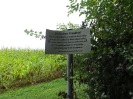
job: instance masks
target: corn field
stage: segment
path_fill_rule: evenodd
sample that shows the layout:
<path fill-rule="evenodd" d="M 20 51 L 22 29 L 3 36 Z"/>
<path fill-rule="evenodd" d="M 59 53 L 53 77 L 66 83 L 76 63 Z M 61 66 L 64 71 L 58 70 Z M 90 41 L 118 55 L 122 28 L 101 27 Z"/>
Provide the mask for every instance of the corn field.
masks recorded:
<path fill-rule="evenodd" d="M 39 82 L 44 81 L 46 81 L 50 79 L 56 78 L 61 76 L 66 67 L 66 59 L 64 55 L 45 55 L 44 50 L 39 50 L 23 49 L 5 48 L 4 48 L 0 50 L 0 88 L 4 87 L 4 88 L 8 89 L 10 87 L 15 86 L 19 86 L 25 84 L 30 84 Z"/>

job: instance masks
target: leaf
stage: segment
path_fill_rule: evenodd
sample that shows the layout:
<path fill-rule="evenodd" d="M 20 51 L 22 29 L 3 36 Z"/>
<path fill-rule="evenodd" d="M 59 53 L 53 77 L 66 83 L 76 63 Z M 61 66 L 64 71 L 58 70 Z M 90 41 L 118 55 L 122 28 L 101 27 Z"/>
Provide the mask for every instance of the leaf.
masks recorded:
<path fill-rule="evenodd" d="M 113 0 L 113 3 L 116 3 L 117 0 Z"/>
<path fill-rule="evenodd" d="M 42 32 L 39 32 L 39 34 L 42 34 Z"/>
<path fill-rule="evenodd" d="M 30 33 L 30 36 L 34 35 L 32 34 L 34 33 Z"/>
<path fill-rule="evenodd" d="M 34 32 L 31 28 L 30 32 Z"/>

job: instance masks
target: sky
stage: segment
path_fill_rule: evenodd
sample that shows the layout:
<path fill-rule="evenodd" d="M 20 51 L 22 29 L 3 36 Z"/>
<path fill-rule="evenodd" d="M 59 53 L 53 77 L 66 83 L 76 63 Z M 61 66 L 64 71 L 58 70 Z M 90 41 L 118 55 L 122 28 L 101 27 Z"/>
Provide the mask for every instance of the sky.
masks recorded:
<path fill-rule="evenodd" d="M 33 29 L 35 31 L 43 31 L 41 32 L 45 35 L 46 28 L 47 29 L 56 30 L 56 25 L 59 23 L 66 23 L 71 22 L 75 24 L 81 24 L 81 23 L 84 19 L 84 17 L 79 17 L 79 13 L 75 13 L 69 16 L 70 17 L 67 16 L 68 8 L 65 6 L 69 4 L 69 0 L 0 0 L 0 48 L 7 48 L 5 47 L 12 48 L 21 48 L 40 49 L 45 49 L 45 40 L 41 40 L 36 38 L 32 36 L 32 37 L 28 35 L 24 32 L 25 29 L 29 30 Z"/>

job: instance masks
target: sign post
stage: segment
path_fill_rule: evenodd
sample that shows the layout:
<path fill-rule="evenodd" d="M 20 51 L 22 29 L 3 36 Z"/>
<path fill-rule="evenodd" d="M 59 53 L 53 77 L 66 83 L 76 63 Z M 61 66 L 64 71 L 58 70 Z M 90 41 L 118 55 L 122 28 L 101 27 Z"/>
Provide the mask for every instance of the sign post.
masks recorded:
<path fill-rule="evenodd" d="M 68 99 L 73 99 L 73 90 L 74 92 L 73 87 L 73 54 L 78 54 L 89 53 L 91 49 L 90 42 L 90 30 L 88 29 L 71 30 L 64 31 L 50 30 L 49 30 L 47 28 L 46 32 L 46 36 L 45 49 L 45 54 L 67 54 L 67 62 L 68 60 L 67 65 L 67 91 Z"/>
<path fill-rule="evenodd" d="M 67 91 L 68 99 L 73 99 L 73 90 L 74 92 L 73 87 L 73 55 L 72 54 L 68 54 L 67 57 L 68 64 L 67 65 Z"/>

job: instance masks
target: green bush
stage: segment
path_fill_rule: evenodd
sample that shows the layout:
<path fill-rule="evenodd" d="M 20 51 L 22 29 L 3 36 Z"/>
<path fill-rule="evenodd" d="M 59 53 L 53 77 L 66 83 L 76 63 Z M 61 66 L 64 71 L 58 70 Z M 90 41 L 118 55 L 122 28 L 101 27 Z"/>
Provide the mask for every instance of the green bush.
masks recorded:
<path fill-rule="evenodd" d="M 81 15 L 86 15 L 86 20 L 90 22 L 90 26 L 89 27 L 91 31 L 91 48 L 92 48 L 90 53 L 79 56 L 77 55 L 75 62 L 75 64 L 78 68 L 78 71 L 76 71 L 77 75 L 80 77 L 80 81 L 84 82 L 85 83 L 89 86 L 86 90 L 90 98 L 91 99 L 131 99 L 133 96 L 133 1 L 131 0 L 83 0 L 80 2 L 78 2 L 74 0 L 69 0 L 71 1 L 69 6 L 69 14 L 73 13 L 75 11 L 79 11 Z"/>

